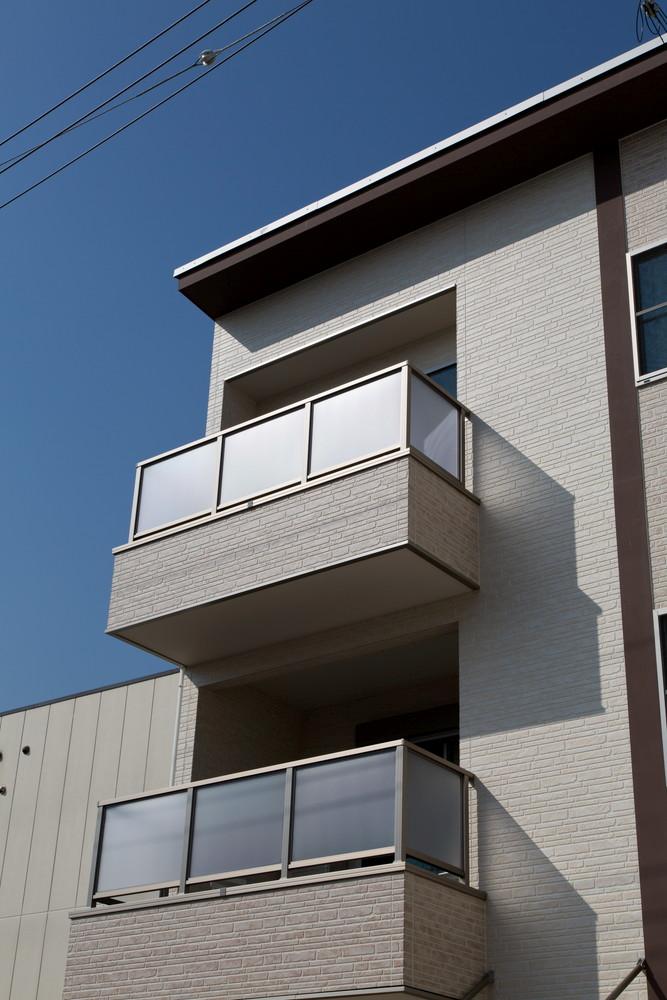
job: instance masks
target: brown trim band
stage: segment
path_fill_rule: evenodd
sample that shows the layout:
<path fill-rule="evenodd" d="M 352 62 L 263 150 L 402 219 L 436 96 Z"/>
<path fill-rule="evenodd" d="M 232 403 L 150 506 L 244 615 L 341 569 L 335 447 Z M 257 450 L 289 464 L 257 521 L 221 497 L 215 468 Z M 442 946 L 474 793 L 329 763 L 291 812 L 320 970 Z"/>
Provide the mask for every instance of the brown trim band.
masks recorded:
<path fill-rule="evenodd" d="M 657 1000 L 667 992 L 667 790 L 664 777 L 652 614 L 651 568 L 646 518 L 638 401 L 634 378 L 630 308 L 625 256 L 626 242 L 621 166 L 617 140 L 594 149 L 594 160 L 602 301 L 619 576 L 642 905 L 646 958 L 651 974 L 649 995 Z"/>

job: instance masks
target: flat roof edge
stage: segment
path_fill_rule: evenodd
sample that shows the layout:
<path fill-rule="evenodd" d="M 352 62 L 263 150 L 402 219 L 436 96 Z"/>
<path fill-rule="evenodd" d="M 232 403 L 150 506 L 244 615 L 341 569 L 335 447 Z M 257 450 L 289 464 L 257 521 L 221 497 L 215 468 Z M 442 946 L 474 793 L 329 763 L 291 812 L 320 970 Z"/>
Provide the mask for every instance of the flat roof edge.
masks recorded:
<path fill-rule="evenodd" d="M 85 690 L 5 710 L 0 710 L 0 719 L 6 716 L 72 700 L 123 687 L 127 687 L 135 684 L 168 676 L 179 672 L 178 666 L 173 668 L 158 672 Z"/>
<path fill-rule="evenodd" d="M 269 223 L 189 262 L 176 268 L 173 273 L 174 278 L 180 278 L 225 255 L 264 236 L 316 212 L 443 151 L 454 147 L 503 123 L 593 80 L 603 76 L 618 68 L 639 60 L 664 44 L 660 38 L 654 38 L 557 85 L 522 101 L 419 151 Z"/>

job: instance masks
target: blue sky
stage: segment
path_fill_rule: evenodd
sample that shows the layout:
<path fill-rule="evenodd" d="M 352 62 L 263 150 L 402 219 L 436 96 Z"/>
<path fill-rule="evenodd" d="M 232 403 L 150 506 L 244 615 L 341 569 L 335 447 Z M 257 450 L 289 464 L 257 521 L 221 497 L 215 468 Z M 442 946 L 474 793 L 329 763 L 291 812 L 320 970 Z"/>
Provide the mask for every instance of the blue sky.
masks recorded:
<path fill-rule="evenodd" d="M 161 670 L 169 665 L 104 635 L 114 545 L 126 541 L 135 461 L 201 436 L 204 429 L 212 323 L 177 293 L 172 268 L 635 45 L 633 0 L 614 0 L 604 5 L 565 0 L 548 6 L 531 2 L 456 4 L 443 0 L 314 0 L 309 8 L 197 86 L 62 175 L 0 213 L 0 407 L 3 525 L 0 577 L 1 710 Z M 0 137 L 5 136 L 190 8 L 195 0 L 119 0 L 109 5 L 77 0 L 25 0 L 4 9 L 0 74 Z M 213 0 L 198 15 L 39 128 L 0 150 L 1 160 L 46 136 L 225 16 L 241 0 Z M 117 111 L 0 177 L 0 202 L 125 120 Z M 252 9 L 205 44 L 216 47 L 289 6 L 291 0 L 258 0 Z"/>

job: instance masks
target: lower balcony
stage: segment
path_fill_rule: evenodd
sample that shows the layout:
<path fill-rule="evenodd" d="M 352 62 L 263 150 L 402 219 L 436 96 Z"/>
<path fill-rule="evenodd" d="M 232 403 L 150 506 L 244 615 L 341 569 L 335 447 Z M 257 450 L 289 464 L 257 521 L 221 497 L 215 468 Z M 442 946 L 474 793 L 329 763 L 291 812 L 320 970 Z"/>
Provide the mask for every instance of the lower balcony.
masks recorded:
<path fill-rule="evenodd" d="M 261 997 L 387 995 L 464 997 L 485 973 L 485 896 L 467 884 L 468 773 L 403 741 L 396 742 L 197 783 L 184 788 L 101 804 L 89 908 L 73 913 L 64 1000 L 159 997 L 165 1000 L 196 996 L 230 1000 L 257 1000 Z"/>
<path fill-rule="evenodd" d="M 116 549 L 108 631 L 178 664 L 189 666 L 460 594 L 479 587 L 478 501 L 464 486 L 465 408 L 424 376 L 404 363 L 139 465 L 129 544 Z"/>

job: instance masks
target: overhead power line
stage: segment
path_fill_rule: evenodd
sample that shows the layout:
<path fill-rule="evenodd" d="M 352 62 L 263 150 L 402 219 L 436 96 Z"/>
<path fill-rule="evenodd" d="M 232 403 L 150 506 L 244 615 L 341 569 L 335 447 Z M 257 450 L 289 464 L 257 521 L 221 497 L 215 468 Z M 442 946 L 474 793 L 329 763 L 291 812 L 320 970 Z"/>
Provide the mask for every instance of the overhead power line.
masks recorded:
<path fill-rule="evenodd" d="M 102 79 L 169 32 L 192 16 L 208 4 L 212 0 L 202 0 L 196 6 L 174 21 L 103 71 L 71 93 L 54 105 L 11 134 L 0 141 L 0 147 L 4 145 L 47 117 L 48 115 L 62 107 L 68 102 Z"/>
<path fill-rule="evenodd" d="M 86 149 L 82 152 L 24 189 L 0 205 L 0 210 L 2 210 L 62 172 L 114 138 L 197 83 L 222 66 L 310 4 L 314 0 L 302 0 L 302 2 L 275 18 L 271 24 L 262 31 L 251 38 L 224 58 L 208 67 L 203 74 L 193 79 L 154 104 L 139 115 Z"/>
<path fill-rule="evenodd" d="M 146 94 L 185 73 L 193 70 L 200 66 L 211 65 L 203 59 L 208 57 L 212 63 L 219 53 L 227 50 L 234 45 L 251 37 L 262 29 L 277 22 L 283 15 L 279 15 L 241 36 L 219 50 L 209 50 L 201 55 L 195 62 L 174 73 L 124 101 L 120 101 L 112 107 L 106 107 L 157 72 L 216 31 L 220 29 L 257 2 L 257 0 L 248 0 L 243 5 L 169 56 L 83 115 L 35 145 L 8 158 L 0 163 L 0 175 L 16 166 L 60 137 L 76 128 L 100 117 L 105 113 L 123 105 Z"/>

